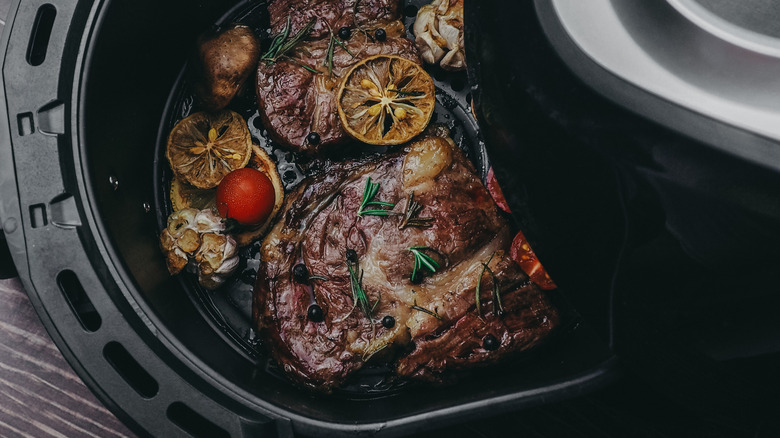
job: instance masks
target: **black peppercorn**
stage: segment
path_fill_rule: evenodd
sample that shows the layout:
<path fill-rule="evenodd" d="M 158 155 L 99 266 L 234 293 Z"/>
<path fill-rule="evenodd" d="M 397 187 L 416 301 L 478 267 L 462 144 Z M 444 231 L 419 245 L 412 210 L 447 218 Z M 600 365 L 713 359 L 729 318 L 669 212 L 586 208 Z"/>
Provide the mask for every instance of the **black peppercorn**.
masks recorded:
<path fill-rule="evenodd" d="M 338 33 L 338 37 L 343 40 L 348 40 L 351 36 L 351 29 L 348 27 L 343 27 L 339 29 Z"/>
<path fill-rule="evenodd" d="M 324 312 L 320 306 L 316 304 L 311 304 L 308 309 L 307 314 L 308 319 L 313 322 L 322 322 L 324 319 Z"/>
<path fill-rule="evenodd" d="M 382 325 L 386 328 L 390 329 L 390 328 L 394 327 L 395 323 L 395 318 L 389 315 L 386 315 L 382 320 Z"/>
<path fill-rule="evenodd" d="M 356 251 L 352 249 L 347 249 L 346 254 L 346 260 L 352 263 L 357 263 L 358 257 Z"/>
<path fill-rule="evenodd" d="M 320 143 L 321 139 L 320 135 L 316 132 L 310 132 L 307 137 L 308 144 L 309 143 L 313 145 L 316 145 Z"/>
<path fill-rule="evenodd" d="M 293 271 L 293 276 L 294 280 L 300 283 L 307 283 L 309 278 L 308 270 L 304 264 L 300 263 L 294 266 Z"/>
<path fill-rule="evenodd" d="M 484 337 L 483 342 L 483 348 L 490 351 L 496 350 L 500 345 L 500 343 L 497 338 L 490 334 L 489 334 Z"/>
<path fill-rule="evenodd" d="M 381 42 L 386 40 L 387 35 L 385 30 L 380 28 L 375 31 L 375 35 L 374 35 L 376 39 L 377 40 Z"/>

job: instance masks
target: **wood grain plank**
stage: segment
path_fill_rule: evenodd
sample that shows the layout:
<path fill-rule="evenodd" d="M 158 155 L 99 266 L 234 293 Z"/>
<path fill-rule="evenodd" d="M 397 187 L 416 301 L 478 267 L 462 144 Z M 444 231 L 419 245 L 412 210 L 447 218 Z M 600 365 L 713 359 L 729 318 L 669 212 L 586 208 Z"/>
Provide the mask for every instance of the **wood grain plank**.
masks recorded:
<path fill-rule="evenodd" d="M 18 279 L 0 280 L 0 437 L 82 437 L 86 438 L 105 437 L 134 437 L 132 433 L 95 398 L 69 366 L 42 326 Z"/>

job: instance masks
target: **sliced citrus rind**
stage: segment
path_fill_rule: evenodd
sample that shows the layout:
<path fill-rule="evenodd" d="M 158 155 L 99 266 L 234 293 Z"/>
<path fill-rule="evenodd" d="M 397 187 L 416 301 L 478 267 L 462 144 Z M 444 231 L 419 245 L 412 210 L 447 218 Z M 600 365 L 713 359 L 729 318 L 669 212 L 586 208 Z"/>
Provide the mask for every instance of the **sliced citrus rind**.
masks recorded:
<path fill-rule="evenodd" d="M 251 158 L 247 166 L 258 170 L 266 174 L 273 184 L 275 195 L 275 204 L 269 217 L 264 223 L 232 235 L 239 246 L 246 246 L 258 239 L 266 232 L 274 218 L 281 208 L 284 198 L 284 186 L 274 163 L 270 156 L 259 146 L 253 144 Z M 195 208 L 199 210 L 216 207 L 216 188 L 208 189 L 201 189 L 174 178 L 171 183 L 170 197 L 173 209 L 177 211 L 188 208 Z"/>
<path fill-rule="evenodd" d="M 345 77 L 338 91 L 337 98 L 339 115 L 345 131 L 354 138 L 365 143 L 377 145 L 394 145 L 407 142 L 422 132 L 430 122 L 435 106 L 435 87 L 432 79 L 419 64 L 401 57 L 392 55 L 378 55 L 366 59 L 352 67 Z"/>
<path fill-rule="evenodd" d="M 208 189 L 216 187 L 225 175 L 233 170 L 245 167 L 250 160 L 252 148 L 251 135 L 243 118 L 237 113 L 227 110 L 214 113 L 200 112 L 193 114 L 179 122 L 169 134 L 166 152 L 167 158 L 176 178 L 197 188 Z"/>

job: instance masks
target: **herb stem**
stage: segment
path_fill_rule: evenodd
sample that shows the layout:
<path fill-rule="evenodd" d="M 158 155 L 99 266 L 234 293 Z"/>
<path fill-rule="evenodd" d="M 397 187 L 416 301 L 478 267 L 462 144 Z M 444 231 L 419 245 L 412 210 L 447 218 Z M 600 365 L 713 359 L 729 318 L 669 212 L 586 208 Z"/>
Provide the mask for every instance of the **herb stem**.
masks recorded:
<path fill-rule="evenodd" d="M 425 268 L 434 274 L 440 266 L 433 258 L 423 252 L 426 250 L 432 250 L 431 248 L 424 246 L 416 246 L 408 248 L 414 256 L 414 264 L 411 276 L 411 281 L 414 282 L 417 276 L 418 271 L 422 270 L 422 268 Z"/>
<path fill-rule="evenodd" d="M 379 301 L 379 299 L 374 303 L 372 308 L 369 302 L 368 297 L 362 285 L 363 275 L 363 271 L 359 269 L 358 261 L 353 261 L 348 259 L 346 263 L 350 276 L 351 291 L 353 296 L 353 309 L 357 306 L 359 306 L 369 320 L 373 323 L 372 314 Z M 359 276 L 357 273 L 358 269 L 360 272 Z"/>
<path fill-rule="evenodd" d="M 415 298 L 414 303 L 414 305 L 410 307 L 412 308 L 410 309 L 418 311 L 425 313 L 434 317 L 439 320 L 442 320 L 442 318 L 438 313 L 425 308 L 418 305 L 416 300 Z"/>
<path fill-rule="evenodd" d="M 486 263 L 482 263 L 483 267 L 478 278 L 478 281 L 476 286 L 475 299 L 477 311 L 479 316 L 482 317 L 481 309 L 480 294 L 482 279 L 485 273 L 489 268 L 488 266 L 495 254 L 494 252 Z M 494 289 L 495 287 L 495 280 L 494 282 Z"/>
<path fill-rule="evenodd" d="M 260 59 L 263 60 L 268 64 L 272 64 L 285 55 L 307 37 L 316 22 L 315 18 L 311 20 L 294 35 L 288 39 L 291 28 L 291 20 L 289 16 L 288 17 L 287 23 L 281 34 L 275 37 L 269 49 Z"/>
<path fill-rule="evenodd" d="M 426 228 L 432 226 L 433 218 L 431 217 L 418 217 L 419 214 L 423 207 L 418 202 L 414 201 L 414 193 L 412 192 L 409 196 L 403 216 L 403 218 L 398 228 L 400 229 L 404 229 L 408 227 L 413 227 Z"/>
<path fill-rule="evenodd" d="M 368 176 L 364 190 L 361 204 L 357 214 L 360 217 L 368 215 L 381 216 L 389 216 L 389 210 L 396 205 L 392 203 L 379 201 L 373 201 L 379 190 L 380 183 L 372 183 L 371 178 Z M 369 209 L 369 206 L 388 207 L 388 209 L 381 209 L 377 208 Z"/>

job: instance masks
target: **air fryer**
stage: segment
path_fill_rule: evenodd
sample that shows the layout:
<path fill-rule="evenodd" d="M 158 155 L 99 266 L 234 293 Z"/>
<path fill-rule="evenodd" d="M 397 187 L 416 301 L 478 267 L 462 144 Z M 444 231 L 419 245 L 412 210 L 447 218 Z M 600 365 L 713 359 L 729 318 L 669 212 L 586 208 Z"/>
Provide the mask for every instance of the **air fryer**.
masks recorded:
<path fill-rule="evenodd" d="M 215 24 L 251 15 L 261 27 L 265 2 L 174 1 L 160 2 L 75 1 L 69 2 L 24 1 L 11 7 L 3 40 L 3 147 L 0 151 L 0 216 L 14 264 L 47 330 L 77 373 L 108 407 L 138 433 L 160 436 L 289 436 L 296 433 L 320 436 L 363 434 L 394 436 L 583 394 L 615 379 L 618 360 L 686 402 L 710 402 L 699 408 L 710 413 L 733 406 L 723 394 L 756 400 L 740 383 L 756 380 L 741 371 L 774 358 L 771 285 L 776 284 L 777 218 L 762 202 L 778 192 L 778 174 L 760 163 L 740 158 L 642 116 L 629 104 L 609 99 L 581 77 L 557 39 L 548 2 L 466 3 L 468 83 L 439 71 L 440 105 L 454 115 L 468 113 L 468 103 L 473 100 L 481 137 L 466 123 L 461 129 L 473 143 L 473 157 L 484 171 L 489 156 L 517 221 L 559 287 L 556 297 L 567 313 L 567 331 L 531 355 L 474 375 L 457 385 L 433 389 L 420 386 L 316 395 L 288 383 L 252 344 L 252 333 L 239 330 L 246 318 L 228 295 L 196 291 L 186 277 L 169 277 L 156 242 L 165 200 L 165 173 L 159 146 L 177 111 L 187 110 L 186 96 L 177 95 L 189 51 L 197 35 Z M 684 389 L 678 386 L 700 369 L 711 370 Z M 407 25 L 420 2 L 409 2 Z"/>

